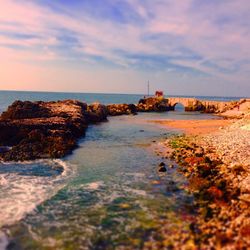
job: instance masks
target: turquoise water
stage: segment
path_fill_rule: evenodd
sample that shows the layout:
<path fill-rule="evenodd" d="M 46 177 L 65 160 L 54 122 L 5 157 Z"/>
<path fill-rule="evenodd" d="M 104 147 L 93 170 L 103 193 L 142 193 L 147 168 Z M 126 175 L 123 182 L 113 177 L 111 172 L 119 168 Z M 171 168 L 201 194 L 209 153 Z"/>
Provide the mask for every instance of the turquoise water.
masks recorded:
<path fill-rule="evenodd" d="M 189 225 L 195 218 L 195 211 L 193 207 L 193 197 L 186 190 L 186 180 L 177 170 L 176 166 L 168 169 L 166 173 L 158 173 L 157 166 L 162 161 L 169 165 L 173 164 L 159 156 L 158 152 L 162 150 L 162 143 L 169 135 L 174 134 L 174 130 L 168 130 L 151 122 L 152 120 L 167 119 L 213 119 L 213 116 L 204 114 L 179 112 L 155 113 L 145 113 L 133 116 L 110 117 L 107 122 L 96 125 L 91 125 L 87 130 L 86 136 L 79 141 L 79 147 L 69 156 L 60 160 L 44 160 L 20 163 L 0 163 L 0 249 L 143 249 L 148 244 L 162 243 L 171 240 L 172 234 L 189 231 Z M 30 100 L 48 98 L 47 94 L 39 96 L 34 95 Z M 136 97 L 124 95 L 124 99 L 131 100 Z M 115 102 L 111 97 L 107 102 Z M 11 98 L 6 96 L 9 102 Z"/>

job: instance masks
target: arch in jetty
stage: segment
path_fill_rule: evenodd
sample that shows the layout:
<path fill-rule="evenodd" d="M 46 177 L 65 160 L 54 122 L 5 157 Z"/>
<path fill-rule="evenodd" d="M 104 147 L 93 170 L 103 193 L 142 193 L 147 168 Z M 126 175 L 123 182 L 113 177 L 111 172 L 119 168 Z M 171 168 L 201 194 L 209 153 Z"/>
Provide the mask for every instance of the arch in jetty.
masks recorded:
<path fill-rule="evenodd" d="M 173 103 L 172 110 L 178 111 L 176 110 L 181 111 L 185 111 L 185 107 L 184 104 L 180 102 L 176 102 L 174 105 Z"/>
<path fill-rule="evenodd" d="M 178 97 L 174 97 L 172 98 L 168 98 L 168 102 L 172 110 L 175 110 L 175 108 L 177 104 L 181 104 L 184 108 L 185 110 L 189 107 L 194 105 L 197 101 L 195 98 L 184 98 Z"/>
<path fill-rule="evenodd" d="M 200 100 L 195 98 L 175 97 L 170 97 L 169 99 L 168 97 L 168 102 L 170 110 L 175 110 L 175 106 L 179 103 L 183 105 L 185 109 L 185 111 L 201 111 L 209 113 L 221 112 L 225 112 L 227 110 L 233 109 L 239 106 L 248 106 L 249 108 L 250 103 L 249 99 L 241 99 L 238 101 L 222 101 L 204 100 Z"/>

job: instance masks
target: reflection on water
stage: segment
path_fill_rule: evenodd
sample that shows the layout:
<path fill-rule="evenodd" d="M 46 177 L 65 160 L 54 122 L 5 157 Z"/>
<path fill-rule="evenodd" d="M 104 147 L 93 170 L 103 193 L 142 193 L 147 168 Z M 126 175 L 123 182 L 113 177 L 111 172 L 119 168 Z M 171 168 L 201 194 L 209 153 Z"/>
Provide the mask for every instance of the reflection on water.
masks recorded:
<path fill-rule="evenodd" d="M 8 249 L 142 249 L 148 244 L 171 244 L 171 236 L 176 237 L 176 233 L 189 231 L 189 225 L 193 219 L 193 198 L 186 190 L 186 181 L 175 168 L 168 168 L 168 172 L 159 174 L 156 169 L 162 159 L 153 152 L 160 147 L 152 141 L 158 141 L 168 136 L 168 132 L 159 126 L 146 122 L 151 119 L 161 119 L 171 115 L 164 114 L 143 114 L 136 116 L 126 116 L 110 118 L 109 122 L 89 127 L 85 137 L 80 141 L 80 145 L 74 154 L 63 160 L 69 166 L 76 166 L 75 172 L 71 174 L 71 178 L 64 180 L 60 191 L 55 188 L 56 192 L 45 190 L 55 196 L 48 198 L 31 213 L 15 224 L 4 228 L 10 238 Z M 47 173 L 48 167 L 38 168 L 34 167 L 28 167 L 33 179 L 34 192 L 43 178 L 54 178 L 61 175 L 59 168 L 53 166 L 48 172 L 49 177 L 43 175 L 43 168 Z M 21 175 L 21 179 L 30 177 L 16 165 L 9 174 Z M 49 187 L 56 187 L 55 183 L 50 183 Z M 30 192 L 25 188 L 22 192 Z"/>

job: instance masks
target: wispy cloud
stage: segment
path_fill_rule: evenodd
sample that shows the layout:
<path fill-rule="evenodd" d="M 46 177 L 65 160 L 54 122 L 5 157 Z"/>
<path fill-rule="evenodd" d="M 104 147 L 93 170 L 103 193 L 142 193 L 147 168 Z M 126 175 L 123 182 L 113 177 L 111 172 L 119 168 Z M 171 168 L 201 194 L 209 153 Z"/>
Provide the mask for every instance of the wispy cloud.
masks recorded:
<path fill-rule="evenodd" d="M 5 0 L 1 2 L 0 15 L 0 48 L 2 53 L 0 63 L 4 64 L 7 60 L 23 63 L 37 63 L 54 62 L 55 67 L 59 64 L 68 63 L 67 68 L 72 61 L 85 65 L 92 64 L 92 67 L 106 67 L 112 69 L 129 69 L 141 72 L 149 70 L 155 72 L 169 72 L 184 73 L 190 75 L 189 81 L 201 76 L 207 77 L 211 76 L 230 81 L 240 76 L 245 85 L 248 80 L 250 53 L 250 22 L 249 18 L 250 10 L 250 4 L 248 0 L 207 1 L 191 0 L 176 1 L 164 0 L 146 1 L 136 0 L 110 0 L 104 1 L 100 0 L 78 1 L 57 1 Z"/>

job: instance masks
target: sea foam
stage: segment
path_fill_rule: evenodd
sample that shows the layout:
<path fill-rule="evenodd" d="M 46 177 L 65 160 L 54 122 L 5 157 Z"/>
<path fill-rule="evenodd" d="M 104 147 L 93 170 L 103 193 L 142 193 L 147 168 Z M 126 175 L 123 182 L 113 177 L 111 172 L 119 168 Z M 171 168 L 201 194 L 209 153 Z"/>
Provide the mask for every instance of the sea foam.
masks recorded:
<path fill-rule="evenodd" d="M 66 180 L 74 174 L 74 166 L 71 165 L 61 160 L 41 160 L 37 161 L 16 163 L 0 163 L 0 230 L 3 226 L 7 226 L 13 224 L 22 219 L 29 213 L 35 210 L 39 204 L 55 195 L 67 182 Z M 63 168 L 63 170 L 57 174 L 45 176 L 33 175 L 26 171 L 25 168 L 30 169 L 37 164 L 36 168 L 40 169 L 45 166 L 49 166 L 53 169 Z M 0 233 L 0 250 L 5 249 L 8 241 L 3 229 Z M 14 168 L 17 172 L 13 171 Z M 32 169 L 33 173 L 34 169 Z"/>

